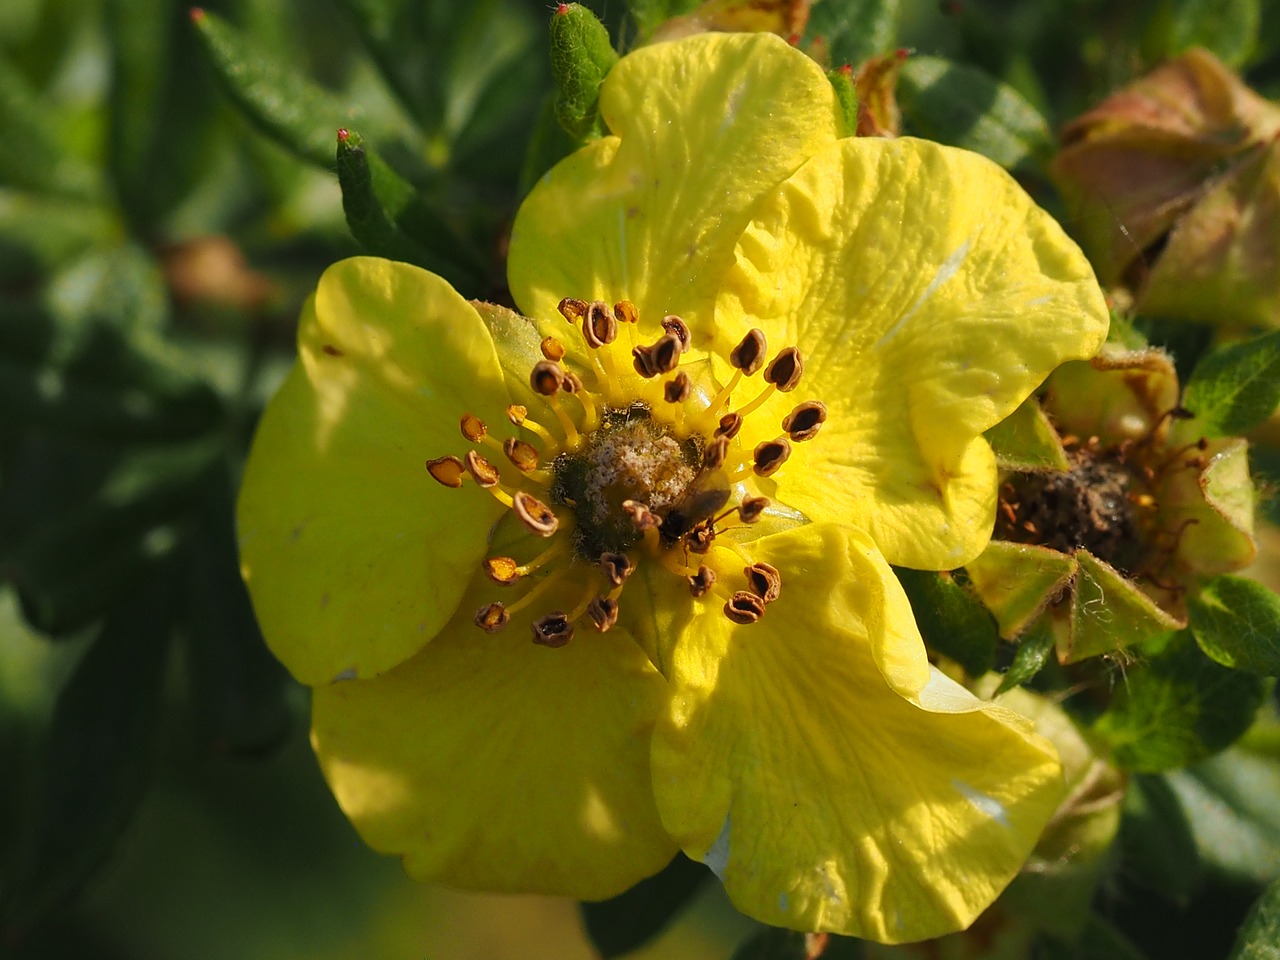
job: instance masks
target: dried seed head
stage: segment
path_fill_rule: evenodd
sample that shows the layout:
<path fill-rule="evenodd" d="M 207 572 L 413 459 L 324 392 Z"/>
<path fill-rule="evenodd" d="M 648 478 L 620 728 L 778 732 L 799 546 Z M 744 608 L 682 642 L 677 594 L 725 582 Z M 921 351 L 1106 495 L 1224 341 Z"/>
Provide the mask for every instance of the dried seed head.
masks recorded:
<path fill-rule="evenodd" d="M 787 432 L 793 442 L 801 442 L 810 439 L 816 435 L 827 417 L 827 410 L 824 404 L 818 401 L 805 401 L 794 408 L 782 421 L 782 429 Z"/>
<path fill-rule="evenodd" d="M 775 385 L 780 392 L 789 392 L 797 386 L 803 373 L 803 362 L 799 351 L 794 347 L 786 347 L 777 355 L 764 372 L 764 378 L 767 382 Z"/>
<path fill-rule="evenodd" d="M 606 632 L 617 623 L 619 607 L 617 601 L 608 597 L 597 596 L 589 603 L 586 611 L 596 629 L 600 632 Z"/>
<path fill-rule="evenodd" d="M 475 625 L 490 634 L 498 632 L 506 626 L 510 618 L 503 604 L 499 602 L 493 602 L 479 609 L 476 613 L 474 619 Z"/>
<path fill-rule="evenodd" d="M 760 443 L 755 449 L 753 455 L 754 471 L 758 476 L 767 477 L 776 472 L 789 458 L 791 451 L 790 443 L 784 438 L 777 439 Z"/>
<path fill-rule="evenodd" d="M 558 529 L 558 520 L 554 512 L 544 503 L 524 491 L 517 491 L 513 496 L 513 509 L 517 517 L 530 532 L 543 537 L 551 537 Z"/>
<path fill-rule="evenodd" d="M 540 645 L 555 648 L 562 647 L 570 641 L 574 634 L 574 628 L 562 611 L 552 611 L 532 624 L 533 642 Z"/>
<path fill-rule="evenodd" d="M 692 596 L 700 597 L 708 593 L 716 581 L 715 571 L 705 565 L 701 565 L 695 574 L 688 576 L 687 579 Z"/>
<path fill-rule="evenodd" d="M 764 362 L 764 358 L 767 351 L 767 342 L 763 332 L 757 328 L 752 328 L 731 352 L 729 358 L 731 364 L 746 375 L 750 376 L 760 369 Z"/>
<path fill-rule="evenodd" d="M 458 488 L 462 486 L 462 480 L 465 469 L 461 460 L 453 455 L 426 461 L 426 466 L 431 476 L 438 482 L 447 487 Z"/>
<path fill-rule="evenodd" d="M 467 452 L 464 459 L 464 465 L 467 471 L 481 488 L 489 488 L 497 485 L 500 480 L 500 473 L 493 464 L 474 450 Z"/>
<path fill-rule="evenodd" d="M 781 585 L 781 578 L 778 570 L 770 564 L 762 562 L 758 562 L 744 568 L 744 572 L 750 591 L 762 599 L 765 604 L 771 603 L 779 597 Z"/>
<path fill-rule="evenodd" d="M 765 613 L 765 601 L 756 594 L 744 591 L 737 591 L 725 604 L 723 610 L 726 617 L 734 623 L 746 625 L 757 622 Z"/>

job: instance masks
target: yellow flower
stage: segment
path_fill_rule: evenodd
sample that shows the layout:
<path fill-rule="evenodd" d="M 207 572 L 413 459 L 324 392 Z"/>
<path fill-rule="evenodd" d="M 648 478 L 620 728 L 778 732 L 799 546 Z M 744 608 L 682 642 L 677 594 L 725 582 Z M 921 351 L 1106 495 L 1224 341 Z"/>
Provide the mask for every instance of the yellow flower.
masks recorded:
<path fill-rule="evenodd" d="M 602 88 L 601 109 L 610 131 L 544 176 L 520 210 L 512 232 L 508 279 L 524 316 L 460 298 L 441 279 L 402 264 L 359 258 L 330 267 L 301 317 L 299 363 L 264 415 L 246 473 L 239 518 L 244 572 L 271 648 L 314 693 L 313 743 L 337 799 L 370 846 L 402 855 L 410 875 L 465 887 L 607 898 L 661 868 L 679 847 L 713 868 L 740 909 L 769 923 L 901 942 L 965 927 L 1014 875 L 1061 795 L 1055 751 L 1012 712 L 979 700 L 931 668 L 890 563 L 953 569 L 986 545 L 997 499 L 995 461 L 982 433 L 1010 413 L 1059 362 L 1095 351 L 1108 323 L 1099 291 L 1079 251 L 1001 170 L 977 156 L 923 142 L 844 139 L 839 110 L 821 69 L 774 36 L 713 34 L 649 46 L 619 61 Z"/>

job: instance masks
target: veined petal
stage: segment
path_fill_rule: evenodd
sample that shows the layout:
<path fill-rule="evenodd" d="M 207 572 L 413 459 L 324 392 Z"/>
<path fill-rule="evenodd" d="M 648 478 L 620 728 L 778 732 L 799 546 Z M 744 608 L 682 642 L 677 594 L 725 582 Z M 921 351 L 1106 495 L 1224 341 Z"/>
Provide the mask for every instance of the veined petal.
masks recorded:
<path fill-rule="evenodd" d="M 507 277 L 518 305 L 532 317 L 554 317 L 556 304 L 565 296 L 612 301 L 625 297 L 636 303 L 643 321 L 659 322 L 665 313 L 707 317 L 724 269 L 732 262 L 733 245 L 758 197 L 795 171 L 816 149 L 840 136 L 842 121 L 829 82 L 814 61 L 769 34 L 707 33 L 675 42 L 653 44 L 624 57 L 610 72 L 601 90 L 600 110 L 612 133 L 577 152 L 548 172 L 523 203 L 512 230 Z"/>
<path fill-rule="evenodd" d="M 830 416 L 803 464 L 780 479 L 783 498 L 815 519 L 845 517 L 869 530 L 891 563 L 926 568 L 954 567 L 977 555 L 988 538 L 995 502 L 995 464 L 982 433 L 1011 413 L 1060 362 L 1093 354 L 1106 336 L 1109 316 L 1093 273 L 1077 247 L 1003 170 L 977 155 L 920 140 L 845 139 L 823 150 L 760 205 L 738 245 L 737 258 L 717 305 L 717 322 L 729 336 L 758 324 L 772 342 L 797 344 L 806 361 L 801 391 L 827 404 Z M 752 424 L 781 417 L 793 400 L 779 397 Z"/>
<path fill-rule="evenodd" d="M 740 628 L 710 609 L 693 623 L 675 648 L 671 665 L 672 705 L 654 734 L 654 784 L 663 823 L 689 854 L 711 865 L 740 909 L 767 923 L 805 930 L 826 930 L 889 942 L 923 939 L 962 929 L 991 903 L 1023 863 L 1063 793 L 1059 763 L 1051 745 L 1028 731 L 1028 721 L 977 698 L 926 665 L 926 681 L 911 700 L 892 690 L 876 663 L 874 652 L 885 633 L 914 631 L 909 606 L 894 578 L 862 534 L 850 527 L 816 524 L 754 542 L 752 554 L 788 573 L 779 596 L 759 622 Z"/>
<path fill-rule="evenodd" d="M 241 564 L 264 635 L 276 656 L 305 684 L 325 683 L 340 675 L 373 676 L 408 658 L 449 620 L 485 549 L 489 528 L 502 509 L 491 497 L 448 490 L 431 479 L 423 462 L 465 447 L 457 423 L 463 409 L 500 422 L 507 392 L 489 334 L 473 308 L 440 278 L 405 264 L 360 257 L 329 267 L 304 311 L 299 332 L 300 360 L 263 415 L 248 462 L 238 508 Z"/>
<path fill-rule="evenodd" d="M 564 647 L 553 649 L 532 644 L 528 630 L 511 628 L 488 636 L 471 624 L 472 612 L 495 592 L 493 583 L 478 582 L 453 622 L 413 658 L 377 679 L 334 683 L 314 690 L 312 742 L 333 792 L 366 843 L 378 851 L 401 855 L 410 877 L 474 889 L 555 894 L 590 900 L 613 896 L 662 868 L 677 850 L 660 825 L 650 786 L 649 743 L 651 728 L 666 699 L 666 684 L 624 630 L 583 631 Z"/>

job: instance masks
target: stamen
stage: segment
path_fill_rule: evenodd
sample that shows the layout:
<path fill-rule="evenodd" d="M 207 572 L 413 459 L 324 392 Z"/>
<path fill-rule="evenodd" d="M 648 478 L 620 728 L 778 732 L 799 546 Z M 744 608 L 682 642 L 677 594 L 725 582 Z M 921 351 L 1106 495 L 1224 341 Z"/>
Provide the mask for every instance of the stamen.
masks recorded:
<path fill-rule="evenodd" d="M 744 568 L 744 573 L 751 591 L 762 599 L 765 604 L 771 603 L 779 597 L 781 585 L 781 578 L 778 570 L 770 564 L 762 562 L 756 562 Z"/>
<path fill-rule="evenodd" d="M 741 414 L 734 412 L 730 412 L 721 417 L 718 425 L 714 433 L 715 438 L 723 437 L 730 440 L 736 437 L 742 426 L 744 419 Z"/>
<path fill-rule="evenodd" d="M 577 428 L 572 419 L 554 394 L 546 397 L 547 402 L 565 434 L 565 442 L 570 451 L 576 450 L 580 443 L 580 438 Z"/>
<path fill-rule="evenodd" d="M 751 376 L 760 369 L 764 362 L 764 357 L 767 351 L 767 342 L 763 332 L 757 328 L 753 328 L 745 335 L 743 339 L 731 352 L 729 358 L 730 364 L 747 376 Z"/>
<path fill-rule="evenodd" d="M 651 358 L 655 373 L 660 375 L 673 372 L 678 366 L 680 357 L 685 348 L 679 336 L 673 333 L 668 333 L 653 343 Z"/>
<path fill-rule="evenodd" d="M 562 389 L 564 380 L 564 370 L 557 364 L 548 360 L 543 360 L 535 364 L 530 375 L 530 384 L 532 389 L 541 396 L 550 397 Z"/>
<path fill-rule="evenodd" d="M 584 413 L 584 431 L 589 432 L 593 430 L 600 424 L 600 414 L 590 391 L 582 388 L 571 392 L 582 405 Z"/>
<path fill-rule="evenodd" d="M 729 381 L 717 394 L 705 412 L 709 416 L 714 416 L 728 401 L 733 391 L 741 380 L 743 373 L 739 368 L 735 370 Z M 725 418 L 721 418 L 722 425 Z"/>
<path fill-rule="evenodd" d="M 516 404 L 510 404 L 507 409 L 507 414 L 509 422 L 518 427 L 523 427 L 543 441 L 545 447 L 550 451 L 558 450 L 560 445 L 554 436 L 544 427 L 535 421 L 528 419 L 528 412 L 526 407 Z"/>
<path fill-rule="evenodd" d="M 778 438 L 774 440 L 762 442 L 755 448 L 753 456 L 754 472 L 761 477 L 768 477 L 777 471 L 789 458 L 791 451 L 790 443 L 785 438 Z"/>
<path fill-rule="evenodd" d="M 514 466 L 521 471 L 526 473 L 536 470 L 539 465 L 539 453 L 530 443 L 514 438 L 508 438 L 502 445 L 503 452 Z"/>
<path fill-rule="evenodd" d="M 468 441 L 474 443 L 479 442 L 487 436 L 487 427 L 483 420 L 471 413 L 464 413 L 460 419 L 460 427 L 463 437 Z"/>
<path fill-rule="evenodd" d="M 652 362 L 652 348 L 642 344 L 638 344 L 632 348 L 633 367 L 637 374 L 646 379 L 650 379 L 656 375 Z"/>
<path fill-rule="evenodd" d="M 510 617 L 508 611 L 501 602 L 493 602 L 479 609 L 473 619 L 474 624 L 490 635 L 501 630 L 508 624 Z"/>
<path fill-rule="evenodd" d="M 758 521 L 770 504 L 768 497 L 755 497 L 745 498 L 737 509 L 742 523 L 752 524 Z"/>
<path fill-rule="evenodd" d="M 583 337 L 589 348 L 597 349 L 615 341 L 618 334 L 618 322 L 608 305 L 601 301 L 593 301 L 588 307 L 583 322 Z"/>
<path fill-rule="evenodd" d="M 666 333 L 677 337 L 681 346 L 681 353 L 686 353 L 691 346 L 692 336 L 690 329 L 682 318 L 674 314 L 665 316 L 662 322 L 662 327 Z"/>
<path fill-rule="evenodd" d="M 824 404 L 818 401 L 805 401 L 794 408 L 782 421 L 782 428 L 793 442 L 801 442 L 814 438 L 827 418 L 827 410 Z"/>
<path fill-rule="evenodd" d="M 607 552 L 600 555 L 599 563 L 605 575 L 613 587 L 621 587 L 634 570 L 634 566 L 628 555 L 621 553 Z"/>
<path fill-rule="evenodd" d="M 724 605 L 723 612 L 728 619 L 735 623 L 743 625 L 755 623 L 765 614 L 765 601 L 756 594 L 744 591 L 737 591 Z"/>
<path fill-rule="evenodd" d="M 779 388 L 776 384 L 769 384 L 750 402 L 736 411 L 739 416 L 744 418 L 752 413 L 766 402 Z"/>
<path fill-rule="evenodd" d="M 706 553 L 710 550 L 717 535 L 717 531 L 713 522 L 704 520 L 696 525 L 685 536 L 683 540 L 690 552 L 701 555 Z"/>
<path fill-rule="evenodd" d="M 663 519 L 651 511 L 648 505 L 633 499 L 627 499 L 621 504 L 622 508 L 630 517 L 636 528 L 641 532 L 661 527 Z"/>
<path fill-rule="evenodd" d="M 703 596 L 710 591 L 717 579 L 714 570 L 705 565 L 700 565 L 696 573 L 687 577 L 690 591 L 694 598 Z"/>
<path fill-rule="evenodd" d="M 543 537 L 551 537 L 558 529 L 558 519 L 553 511 L 544 503 L 524 491 L 517 491 L 512 498 L 512 507 L 517 517 L 531 533 Z"/>
<path fill-rule="evenodd" d="M 494 582 L 504 586 L 512 584 L 520 578 L 519 566 L 513 557 L 502 556 L 487 558 L 483 561 L 483 568 L 487 576 Z"/>
<path fill-rule="evenodd" d="M 681 371 L 671 380 L 666 382 L 664 386 L 664 399 L 670 404 L 683 404 L 688 398 L 692 389 L 690 381 L 686 373 Z"/>
<path fill-rule="evenodd" d="M 464 464 L 466 470 L 479 486 L 486 489 L 496 487 L 500 481 L 500 473 L 493 464 L 475 451 L 471 450 L 465 455 Z"/>
<path fill-rule="evenodd" d="M 542 354 L 547 361 L 554 362 L 559 362 L 565 355 L 566 349 L 563 343 L 554 337 L 548 336 L 541 341 L 540 346 Z"/>
<path fill-rule="evenodd" d="M 606 632 L 617 623 L 619 608 L 618 602 L 613 598 L 601 596 L 597 596 L 589 604 L 586 611 L 596 629 L 601 633 Z"/>
<path fill-rule="evenodd" d="M 803 360 L 796 347 L 786 347 L 778 354 L 765 370 L 764 375 L 766 382 L 776 385 L 780 392 L 790 392 L 799 384 L 803 371 Z"/>
<path fill-rule="evenodd" d="M 703 467 L 708 470 L 716 470 L 722 467 L 726 460 L 729 450 L 730 440 L 724 436 L 718 436 L 705 446 L 703 454 Z"/>
<path fill-rule="evenodd" d="M 572 623 L 562 611 L 553 611 L 532 623 L 533 643 L 553 648 L 558 648 L 567 644 L 573 638 L 574 630 Z"/>
<path fill-rule="evenodd" d="M 562 299 L 558 305 L 557 309 L 571 324 L 575 324 L 584 317 L 588 309 L 588 305 L 585 301 L 575 298 L 566 297 Z"/>
<path fill-rule="evenodd" d="M 454 488 L 461 488 L 465 469 L 463 462 L 455 456 L 446 456 L 426 461 L 426 467 L 431 476 L 438 482 L 447 487 Z"/>
<path fill-rule="evenodd" d="M 622 300 L 614 305 L 615 315 L 619 321 L 634 324 L 639 323 L 638 310 L 632 301 Z"/>

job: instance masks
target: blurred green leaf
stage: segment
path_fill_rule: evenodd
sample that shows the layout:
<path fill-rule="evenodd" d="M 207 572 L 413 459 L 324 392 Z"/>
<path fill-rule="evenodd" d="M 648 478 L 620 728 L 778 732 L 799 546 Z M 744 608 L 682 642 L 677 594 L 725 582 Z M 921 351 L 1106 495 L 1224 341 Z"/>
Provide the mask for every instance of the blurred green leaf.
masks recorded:
<path fill-rule="evenodd" d="M 1230 746 L 1249 727 L 1270 686 L 1260 677 L 1219 666 L 1202 653 L 1188 630 L 1177 635 L 1164 651 L 1127 672 L 1124 683 L 1118 687 L 1112 703 L 1093 728 L 1110 745 L 1117 764 L 1132 771 L 1152 772 L 1186 766 Z"/>
<path fill-rule="evenodd" d="M 83 201 L 45 195 L 12 191 L 0 188 L 0 284 L 25 285 L 42 276 L 64 262 L 84 254 L 93 246 L 105 246 L 118 238 L 122 231 L 114 214 L 105 207 Z"/>
<path fill-rule="evenodd" d="M 978 152 L 1010 170 L 1033 164 L 1051 149 L 1051 137 L 1047 123 L 1037 110 L 1011 87 L 977 68 L 932 56 L 911 56 L 902 66 L 897 86 L 899 102 L 910 133 Z"/>
<path fill-rule="evenodd" d="M 27 928 L 76 893 L 109 854 L 128 823 L 148 781 L 153 765 L 161 687 L 172 620 L 173 591 L 169 577 L 161 575 L 139 581 L 132 589 L 117 596 L 99 634 L 59 695 L 48 736 L 44 793 L 31 832 L 30 856 L 11 879 L 0 909 L 4 928 L 10 932 Z"/>
<path fill-rule="evenodd" d="M 1212 659 L 1225 666 L 1271 676 L 1280 675 L 1280 597 L 1258 582 L 1242 577 L 1223 575 L 1213 579 L 1187 597 L 1191 629 L 1202 650 Z"/>
<path fill-rule="evenodd" d="M 518 191 L 520 197 L 527 195 L 539 179 L 559 161 L 570 154 L 579 145 L 565 131 L 557 119 L 555 112 L 555 95 L 549 95 L 544 100 L 532 133 L 520 173 Z"/>
<path fill-rule="evenodd" d="M 955 581 L 950 575 L 895 567 L 895 572 L 907 595 L 921 633 L 926 643 L 931 649 L 956 661 L 972 676 L 981 676 L 992 668 L 999 638 L 996 621 L 980 600 Z"/>
<path fill-rule="evenodd" d="M 1239 936 L 1227 960 L 1280 960 L 1280 878 L 1270 884 L 1253 907 L 1240 930 Z"/>
<path fill-rule="evenodd" d="M 569 136 L 582 140 L 599 135 L 601 126 L 598 110 L 599 90 L 606 75 L 619 58 L 611 43 L 607 29 L 590 10 L 577 3 L 563 4 L 552 14 L 550 24 L 550 50 L 552 70 L 559 90 L 555 108 L 557 118 Z"/>
<path fill-rule="evenodd" d="M 1118 929 L 1109 921 L 1093 913 L 1081 937 L 1072 947 L 1069 960 L 1146 960 L 1145 955 Z"/>
<path fill-rule="evenodd" d="M 805 934 L 776 928 L 767 928 L 762 930 L 743 944 L 732 956 L 731 960 L 808 960 L 809 956 Z"/>
<path fill-rule="evenodd" d="M 639 30 L 641 40 L 645 40 L 652 35 L 655 30 L 669 19 L 689 13 L 699 5 L 700 0 L 627 0 L 627 6 Z"/>
<path fill-rule="evenodd" d="M 0 127 L 5 133 L 0 139 L 0 182 L 11 187 L 81 199 L 91 198 L 101 191 L 97 172 L 65 151 L 59 141 L 56 125 L 61 118 L 49 103 L 44 102 L 23 76 L 4 57 L 0 55 Z"/>
<path fill-rule="evenodd" d="M 1172 58 L 1194 47 L 1205 47 L 1230 66 L 1239 67 L 1251 57 L 1258 43 L 1261 12 L 1259 0 L 1165 0 L 1150 21 L 1143 50 L 1152 61 Z"/>
<path fill-rule="evenodd" d="M 995 692 L 995 697 L 1034 678 L 1045 665 L 1055 645 L 1055 637 L 1047 616 L 1041 616 L 1019 640 L 1011 663 Z"/>
<path fill-rule="evenodd" d="M 812 42 L 825 41 L 830 52 L 830 63 L 834 68 L 846 64 L 856 67 L 869 57 L 885 53 L 892 49 L 896 43 L 899 0 L 825 0 L 813 7 L 806 33 Z"/>
<path fill-rule="evenodd" d="M 624 893 L 607 901 L 581 903 L 581 911 L 587 936 L 605 960 L 625 955 L 639 948 L 662 932 L 688 903 L 711 874 L 704 865 L 678 854 L 670 864 L 657 874 L 644 880 Z"/>
<path fill-rule="evenodd" d="M 1125 799 L 1119 835 L 1124 867 L 1135 875 L 1144 886 L 1176 902 L 1185 902 L 1191 894 L 1200 872 L 1199 857 L 1188 820 L 1167 781 L 1159 776 L 1139 774 L 1132 777 Z"/>
<path fill-rule="evenodd" d="M 1220 349 L 1201 358 L 1185 387 L 1182 404 L 1195 414 L 1207 436 L 1232 436 L 1242 434 L 1267 419 L 1280 404 L 1280 330 Z"/>

